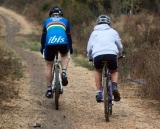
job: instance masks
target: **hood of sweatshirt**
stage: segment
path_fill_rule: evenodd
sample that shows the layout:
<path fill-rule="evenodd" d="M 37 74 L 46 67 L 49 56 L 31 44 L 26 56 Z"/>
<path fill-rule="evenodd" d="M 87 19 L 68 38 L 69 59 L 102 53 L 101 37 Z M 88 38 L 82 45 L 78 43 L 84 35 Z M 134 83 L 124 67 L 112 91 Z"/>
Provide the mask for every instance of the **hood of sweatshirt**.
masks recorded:
<path fill-rule="evenodd" d="M 96 25 L 94 28 L 94 31 L 97 31 L 98 29 L 98 31 L 110 29 L 111 27 L 107 24 L 98 24 L 100 25 Z"/>

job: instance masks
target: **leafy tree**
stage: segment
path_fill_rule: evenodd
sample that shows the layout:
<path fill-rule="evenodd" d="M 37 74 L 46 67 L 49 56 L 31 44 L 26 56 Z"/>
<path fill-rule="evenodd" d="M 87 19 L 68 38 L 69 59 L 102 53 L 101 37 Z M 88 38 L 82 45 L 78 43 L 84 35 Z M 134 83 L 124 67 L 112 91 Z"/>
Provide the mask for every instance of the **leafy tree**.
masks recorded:
<path fill-rule="evenodd" d="M 121 0 L 115 0 L 111 2 L 112 10 L 112 11 L 115 16 L 119 16 L 121 13 L 121 2 L 122 4 Z"/>
<path fill-rule="evenodd" d="M 122 5 L 122 11 L 126 13 L 129 13 L 127 12 L 132 11 L 134 13 L 136 13 L 140 11 L 141 9 L 142 11 L 143 0 L 123 0 Z"/>

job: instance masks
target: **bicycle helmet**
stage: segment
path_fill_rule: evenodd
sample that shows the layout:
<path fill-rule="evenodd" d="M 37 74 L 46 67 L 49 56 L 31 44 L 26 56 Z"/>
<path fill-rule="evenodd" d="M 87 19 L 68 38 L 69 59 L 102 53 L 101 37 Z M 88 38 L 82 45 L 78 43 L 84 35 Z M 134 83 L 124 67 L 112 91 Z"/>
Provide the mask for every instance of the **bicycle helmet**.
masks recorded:
<path fill-rule="evenodd" d="M 97 24 L 103 24 L 101 23 L 108 24 L 110 25 L 111 21 L 109 17 L 106 15 L 100 15 L 97 19 Z"/>
<path fill-rule="evenodd" d="M 61 9 L 60 10 L 60 14 L 63 18 L 63 13 Z"/>
<path fill-rule="evenodd" d="M 55 6 L 50 10 L 49 15 L 50 18 L 52 14 L 60 14 L 60 12 L 63 12 L 59 10 L 61 9 L 57 6 Z"/>

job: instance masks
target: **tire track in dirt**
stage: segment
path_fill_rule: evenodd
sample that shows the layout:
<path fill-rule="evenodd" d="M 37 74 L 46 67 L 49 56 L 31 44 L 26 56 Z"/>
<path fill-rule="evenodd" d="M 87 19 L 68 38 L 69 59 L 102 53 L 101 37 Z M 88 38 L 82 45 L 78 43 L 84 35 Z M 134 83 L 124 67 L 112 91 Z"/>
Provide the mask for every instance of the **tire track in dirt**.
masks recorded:
<path fill-rule="evenodd" d="M 27 128 L 31 128 L 32 125 L 36 122 L 40 122 L 43 128 L 45 129 L 49 129 L 53 127 L 58 128 L 60 128 L 57 126 L 59 126 L 63 127 L 65 124 L 65 128 L 69 128 L 65 119 L 63 119 L 64 115 L 60 112 L 55 112 L 57 111 L 53 110 L 53 106 L 51 107 L 47 106 L 54 100 L 50 101 L 46 101 L 46 99 L 44 96 L 46 88 L 44 82 L 45 82 L 44 77 L 44 60 L 41 59 L 40 55 L 38 55 L 34 53 L 19 47 L 15 45 L 15 37 L 16 33 L 18 30 L 18 25 L 16 22 L 12 22 L 13 19 L 8 19 L 4 13 L 0 15 L 4 21 L 6 25 L 6 31 L 7 35 L 6 40 L 4 44 L 5 44 L 12 48 L 15 52 L 22 60 L 25 65 L 26 69 L 26 75 L 22 83 L 24 83 L 25 84 L 20 84 L 22 88 L 20 92 L 20 98 L 22 99 L 17 100 L 13 100 L 15 101 L 13 105 L 18 105 L 17 109 L 21 110 L 21 112 L 17 111 L 14 114 L 19 115 L 15 121 L 10 122 L 14 124 L 12 128 L 15 127 L 17 129 L 20 127 Z M 55 120 L 55 122 L 51 122 L 50 120 Z M 11 116 L 15 118 L 15 115 Z M 56 123 L 60 122 L 59 125 Z M 43 118 L 43 121 L 40 120 Z M 22 30 L 24 29 L 23 27 Z M 24 103 L 22 104 L 19 103 Z M 29 107 L 30 109 L 27 108 Z M 47 116 L 46 118 L 44 117 Z"/>
<path fill-rule="evenodd" d="M 103 103 L 97 104 L 95 100 L 95 86 L 93 72 L 81 67 L 75 66 L 71 59 L 69 66 L 67 71 L 69 80 L 69 85 L 66 87 L 64 87 L 64 94 L 60 98 L 60 110 L 56 111 L 54 108 L 54 99 L 46 99 L 44 95 L 46 90 L 45 84 L 44 71 L 44 60 L 41 59 L 41 54 L 36 52 L 32 52 L 19 47 L 15 45 L 15 37 L 19 29 L 19 23 L 15 22 L 17 21 L 21 22 L 23 21 L 18 19 L 15 21 L 8 16 L 7 18 L 5 13 L 0 12 L 0 15 L 4 21 L 7 27 L 6 28 L 7 35 L 5 44 L 11 47 L 18 55 L 22 60 L 24 65 L 25 71 L 25 75 L 20 84 L 20 90 L 19 94 L 20 98 L 13 100 L 8 105 L 12 106 L 12 110 L 1 115 L 3 119 L 0 123 L 0 129 L 2 125 L 8 129 L 33 129 L 32 125 L 37 122 L 41 124 L 43 129 L 104 129 L 154 129 L 152 128 L 159 129 L 160 127 L 160 108 L 154 108 L 156 107 L 160 107 L 160 104 L 156 101 L 151 101 L 139 99 L 134 95 L 135 91 L 137 92 L 137 89 L 133 89 L 138 86 L 133 83 L 126 83 L 120 86 L 120 91 L 122 96 L 122 100 L 114 104 L 113 110 L 113 114 L 111 117 L 111 122 L 107 123 L 104 120 L 103 107 Z"/>
<path fill-rule="evenodd" d="M 0 7 L 0 10 L 1 14 L 2 14 L 6 17 L 10 19 L 11 23 L 14 23 L 12 24 L 16 23 L 19 30 L 16 32 L 19 34 L 30 34 L 34 33 L 35 34 L 41 34 L 40 27 L 38 26 L 39 25 L 33 22 L 31 24 L 31 21 L 27 21 L 24 17 L 18 14 L 12 10 L 4 8 L 5 7 Z"/>
<path fill-rule="evenodd" d="M 20 94 L 20 99 L 13 100 L 11 104 L 9 105 L 16 105 L 16 106 L 13 113 L 9 116 L 6 116 L 9 115 L 8 112 L 5 116 L 5 113 L 4 116 L 7 120 L 7 122 L 5 120 L 0 122 L 5 123 L 9 123 L 7 124 L 2 126 L 9 128 L 14 128 L 18 129 L 23 127 L 23 129 L 27 128 L 31 128 L 34 123 L 38 122 L 42 124 L 42 128 L 47 129 L 54 127 L 56 128 L 63 127 L 70 129 L 69 124 L 67 128 L 67 123 L 64 118 L 63 120 L 64 115 L 60 112 L 53 111 L 53 107 L 49 107 L 50 103 L 54 100 L 50 101 L 46 101 L 46 99 L 44 96 L 46 88 L 44 82 L 45 82 L 44 77 L 44 60 L 41 59 L 41 56 L 29 51 L 19 47 L 15 45 L 15 35 L 19 28 L 18 27 L 18 23 L 14 22 L 3 13 L 1 13 L 1 17 L 6 25 L 6 31 L 7 35 L 6 40 L 4 44 L 5 44 L 12 48 L 15 52 L 22 60 L 24 64 L 26 69 L 25 71 L 26 73 L 24 78 L 20 85 L 21 90 L 19 96 Z M 9 121 L 10 116 L 16 119 L 10 119 Z M 53 122 L 49 121 L 48 119 L 55 121 Z M 10 126 L 9 122 L 10 123 L 12 123 Z M 56 123 L 60 123 L 59 125 Z M 32 31 L 27 31 L 30 32 Z"/>

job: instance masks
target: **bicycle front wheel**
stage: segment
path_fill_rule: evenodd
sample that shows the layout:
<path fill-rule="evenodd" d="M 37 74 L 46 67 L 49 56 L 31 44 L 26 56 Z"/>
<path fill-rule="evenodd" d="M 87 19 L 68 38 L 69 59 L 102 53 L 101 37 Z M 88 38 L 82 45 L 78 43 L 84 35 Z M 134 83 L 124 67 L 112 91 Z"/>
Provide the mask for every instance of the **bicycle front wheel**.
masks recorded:
<path fill-rule="evenodd" d="M 103 81 L 104 79 L 104 108 L 105 118 L 108 123 L 109 119 L 109 113 L 110 115 L 109 110 L 109 99 L 108 90 L 107 86 L 108 88 L 108 83 L 106 77 L 104 77 Z"/>
<path fill-rule="evenodd" d="M 59 101 L 60 91 L 59 93 L 60 89 L 59 76 L 59 70 L 57 66 L 55 69 L 56 74 L 55 77 L 56 78 L 55 81 L 56 81 L 55 88 L 55 109 L 58 110 L 59 108 Z"/>

